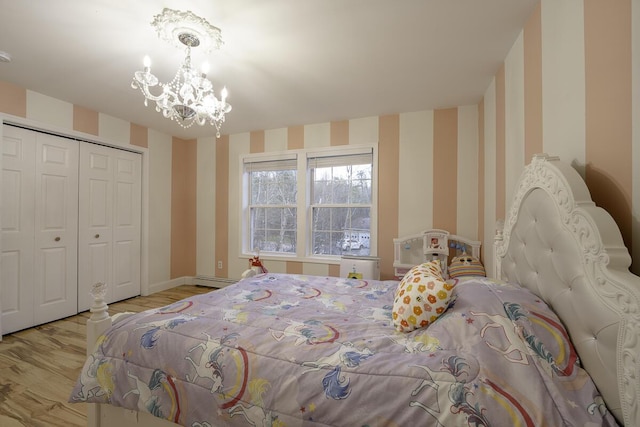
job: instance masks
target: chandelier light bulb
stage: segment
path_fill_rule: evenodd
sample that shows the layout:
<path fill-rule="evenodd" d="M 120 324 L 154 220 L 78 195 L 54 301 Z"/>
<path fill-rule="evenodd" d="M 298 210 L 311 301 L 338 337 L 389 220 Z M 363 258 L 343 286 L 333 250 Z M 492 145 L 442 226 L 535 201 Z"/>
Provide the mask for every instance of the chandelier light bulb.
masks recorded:
<path fill-rule="evenodd" d="M 143 60 L 143 64 L 145 68 L 150 68 L 151 64 L 151 60 L 149 56 L 147 55 L 145 55 Z"/>
<path fill-rule="evenodd" d="M 201 71 L 203 75 L 206 75 L 209 71 L 210 67 L 208 62 L 204 62 L 201 67 Z"/>
<path fill-rule="evenodd" d="M 221 95 L 222 103 L 224 104 L 228 95 L 228 90 L 227 92 L 226 86 L 222 88 Z"/>

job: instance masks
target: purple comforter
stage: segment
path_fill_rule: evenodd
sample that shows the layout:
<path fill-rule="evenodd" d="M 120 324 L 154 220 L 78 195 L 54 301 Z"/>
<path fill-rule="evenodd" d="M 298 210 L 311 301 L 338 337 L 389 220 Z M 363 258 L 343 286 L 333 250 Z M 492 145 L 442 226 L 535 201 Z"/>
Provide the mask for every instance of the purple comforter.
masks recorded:
<path fill-rule="evenodd" d="M 527 290 L 481 278 L 465 278 L 455 285 L 454 301 L 442 317 L 427 328 L 407 333 L 396 332 L 390 320 L 396 281 L 371 281 L 296 275 L 266 274 L 243 280 L 234 285 L 161 308 L 139 313 L 116 323 L 101 339 L 86 363 L 69 400 L 73 402 L 102 402 L 150 413 L 185 426 L 507 426 L 616 425 L 587 373 L 581 368 L 574 349 L 556 315 L 541 300 Z"/>

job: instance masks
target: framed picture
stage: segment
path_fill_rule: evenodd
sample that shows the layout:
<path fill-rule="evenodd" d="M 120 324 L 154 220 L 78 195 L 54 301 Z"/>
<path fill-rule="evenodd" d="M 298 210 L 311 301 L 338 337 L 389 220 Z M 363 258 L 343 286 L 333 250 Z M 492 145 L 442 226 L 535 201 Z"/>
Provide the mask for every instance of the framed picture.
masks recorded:
<path fill-rule="evenodd" d="M 426 231 L 424 237 L 423 243 L 424 245 L 423 250 L 425 255 L 430 254 L 444 254 L 448 255 L 448 233 L 432 231 Z"/>

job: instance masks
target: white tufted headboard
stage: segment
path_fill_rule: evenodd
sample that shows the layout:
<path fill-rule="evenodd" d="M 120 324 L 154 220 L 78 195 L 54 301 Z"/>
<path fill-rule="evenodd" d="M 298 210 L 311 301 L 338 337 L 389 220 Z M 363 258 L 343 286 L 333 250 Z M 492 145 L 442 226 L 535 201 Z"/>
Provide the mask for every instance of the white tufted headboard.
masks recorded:
<path fill-rule="evenodd" d="M 521 175 L 512 204 L 502 230 L 498 230 L 495 239 L 495 276 L 527 287 L 550 304 L 567 328 L 583 365 L 593 378 L 607 405 L 619 421 L 628 426 L 640 426 L 640 282 L 640 278 L 628 272 L 631 258 L 624 244 L 617 225 L 608 213 L 594 204 L 586 185 L 575 169 L 557 158 L 543 154 L 536 155 Z"/>

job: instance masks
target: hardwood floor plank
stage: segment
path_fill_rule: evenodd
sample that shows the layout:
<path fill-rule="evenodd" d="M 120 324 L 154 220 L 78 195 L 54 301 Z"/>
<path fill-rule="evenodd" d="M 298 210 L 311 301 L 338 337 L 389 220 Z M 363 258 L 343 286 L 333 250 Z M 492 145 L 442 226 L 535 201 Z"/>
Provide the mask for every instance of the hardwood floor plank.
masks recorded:
<path fill-rule="evenodd" d="M 82 403 L 68 404 L 69 397 L 86 358 L 86 321 L 89 317 L 90 312 L 84 312 L 77 315 L 4 336 L 0 344 L 0 427 L 86 427 L 87 404 Z M 184 285 L 145 297 L 137 297 L 110 305 L 109 310 L 110 315 L 126 311 L 135 312 L 162 307 L 193 295 L 211 292 L 214 288 L 188 285 Z"/>

